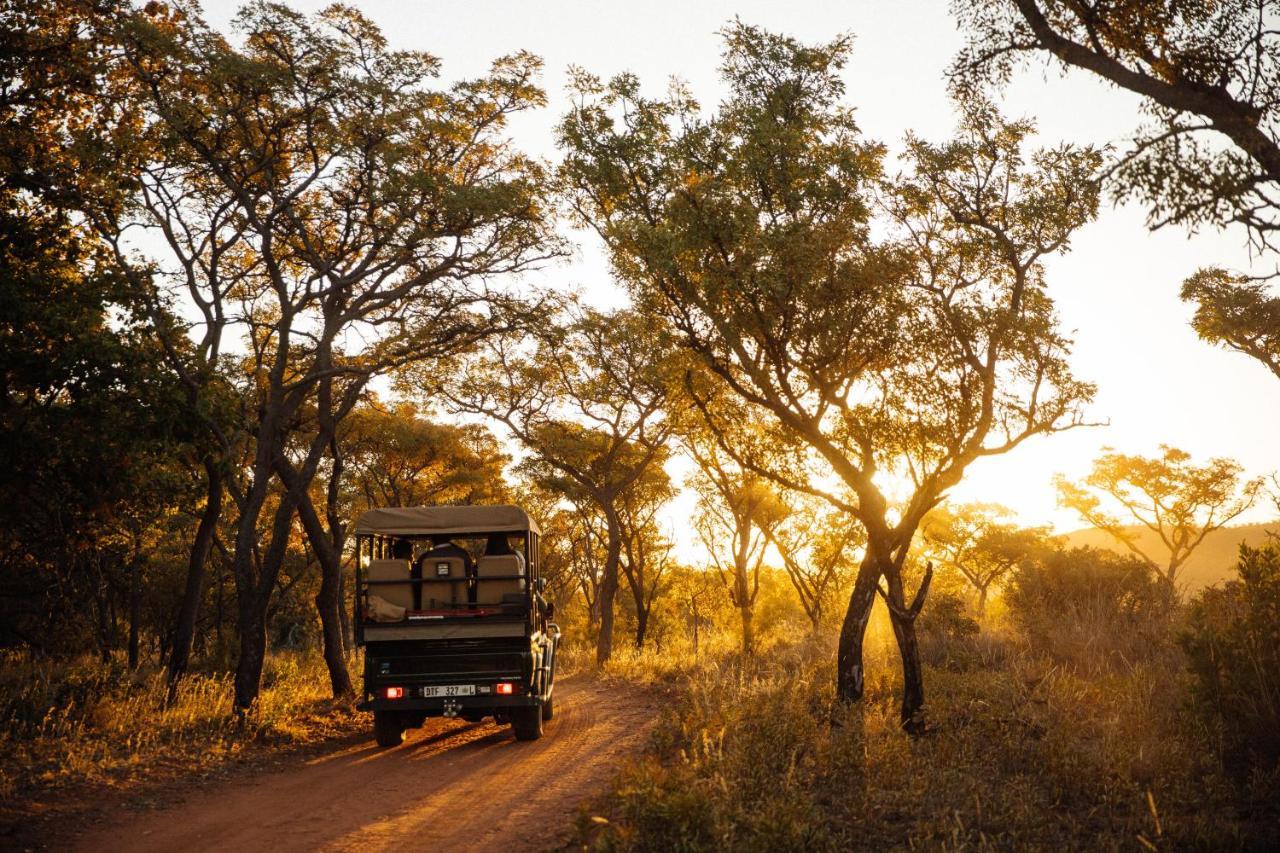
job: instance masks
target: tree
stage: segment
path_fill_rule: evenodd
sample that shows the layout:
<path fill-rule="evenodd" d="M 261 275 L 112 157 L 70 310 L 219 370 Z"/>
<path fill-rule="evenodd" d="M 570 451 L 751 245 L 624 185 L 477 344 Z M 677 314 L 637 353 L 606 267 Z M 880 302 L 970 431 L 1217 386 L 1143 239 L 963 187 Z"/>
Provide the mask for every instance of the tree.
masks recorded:
<path fill-rule="evenodd" d="M 560 609 L 569 603 L 579 590 L 580 579 L 575 562 L 578 557 L 579 534 L 575 526 L 575 509 L 565 505 L 559 495 L 540 489 L 528 482 L 516 485 L 514 503 L 525 508 L 540 524 L 542 535 L 539 541 L 540 573 L 546 583 L 545 598 L 551 602 L 559 602 Z"/>
<path fill-rule="evenodd" d="M 687 424 L 680 435 L 682 446 L 698 467 L 689 482 L 699 498 L 699 509 L 694 526 L 716 572 L 740 618 L 742 653 L 747 656 L 753 653 L 755 644 L 754 618 L 756 601 L 760 588 L 760 571 L 774 531 L 788 512 L 772 483 L 753 471 L 743 469 L 722 447 L 717 434 L 707 427 L 722 419 L 733 433 L 735 446 L 745 441 L 751 429 L 745 410 L 736 400 L 722 395 L 713 400 L 702 400 L 704 418 L 686 418 Z"/>
<path fill-rule="evenodd" d="M 3 8 L 5 38 L 0 49 L 0 76 L 5 82 L 0 101 L 0 183 L 8 204 L 22 196 L 24 205 L 36 204 L 67 218 L 90 211 L 118 211 L 127 195 L 128 175 L 141 147 L 131 133 L 139 118 L 138 98 L 131 96 L 125 75 L 113 74 L 117 41 L 110 35 L 115 21 L 128 14 L 127 3 L 107 2 L 13 0 Z M 191 437 L 186 450 L 206 472 L 207 493 L 189 553 L 186 591 L 174 628 L 169 668 L 171 693 L 186 668 L 212 533 L 221 512 L 223 473 L 211 431 Z M 154 354 L 165 358 L 183 381 L 188 398 L 193 397 L 192 376 L 209 374 L 191 369 L 191 363 L 208 354 L 209 342 L 218 332 L 206 329 L 205 339 L 193 346 L 181 335 L 175 336 L 173 348 Z M 174 315 L 159 305 L 146 305 L 135 292 L 133 310 L 147 315 L 160 327 L 176 327 Z M 192 426 L 211 418 L 216 427 L 225 427 L 213 388 L 214 404 L 188 402 L 197 415 Z M 92 232 L 82 230 L 75 239 L 85 245 L 92 243 Z M 110 260 L 91 246 L 100 268 Z"/>
<path fill-rule="evenodd" d="M 669 347 L 665 336 L 649 317 L 627 309 L 608 313 L 578 308 L 559 320 L 548 318 L 529 342 L 492 338 L 479 348 L 479 352 L 445 376 L 419 374 L 421 386 L 431 399 L 445 401 L 454 412 L 489 416 L 500 423 L 532 454 L 517 468 L 540 488 L 558 493 L 581 510 L 590 505 L 603 516 L 606 552 L 600 575 L 596 609 L 598 613 L 597 662 L 607 662 L 612 652 L 614 601 L 619 583 L 619 568 L 625 541 L 622 519 L 625 498 L 649 472 L 665 463 L 669 430 L 664 410 L 667 403 Z"/>
<path fill-rule="evenodd" d="M 356 408 L 340 429 L 341 456 L 353 506 L 346 514 L 353 516 L 366 507 L 501 503 L 511 500 L 504 471 L 510 460 L 490 431 L 481 424 L 451 424 L 434 422 L 421 417 L 413 403 L 401 402 L 387 408 L 375 402 Z"/>
<path fill-rule="evenodd" d="M 644 647 L 654 602 L 663 588 L 663 581 L 673 565 L 671 554 L 673 543 L 661 533 L 656 515 L 676 494 L 669 477 L 660 465 L 652 465 L 622 497 L 619 517 L 623 542 L 620 569 L 630 591 L 636 619 L 635 645 L 638 650 Z"/>
<path fill-rule="evenodd" d="M 1008 508 L 992 504 L 972 503 L 954 507 L 944 506 L 937 508 L 926 517 L 921 527 L 925 547 L 932 556 L 961 574 L 977 595 L 976 612 L 979 618 L 983 615 L 991 590 L 1002 583 L 1019 563 L 1034 556 L 1045 544 L 1049 531 L 1045 527 L 1024 528 L 1002 520 L 1013 515 Z"/>
<path fill-rule="evenodd" d="M 710 628 L 714 623 L 714 618 L 724 607 L 723 587 L 712 571 L 679 566 L 672 571 L 669 587 L 670 597 L 676 604 L 678 610 L 682 611 L 688 626 L 694 658 L 699 654 L 701 630 L 704 626 Z"/>
<path fill-rule="evenodd" d="M 1258 250 L 1272 252 L 1280 216 L 1280 31 L 1274 28 L 1277 0 L 1236 0 L 1224 3 L 1188 3 L 1159 0 L 1083 3 L 1072 0 L 963 0 L 953 5 L 971 40 L 953 64 L 952 77 L 963 90 L 987 82 L 1006 83 L 1015 68 L 1037 54 L 1054 57 L 1064 68 L 1080 68 L 1139 96 L 1151 123 L 1134 131 L 1131 146 L 1110 169 L 1110 185 L 1118 198 L 1136 198 L 1148 206 L 1151 227 L 1241 224 Z M 1204 339 L 1252 355 L 1276 373 L 1280 366 L 1280 310 L 1262 282 L 1218 268 L 1206 268 L 1183 283 L 1182 298 L 1197 305 L 1193 326 Z"/>
<path fill-rule="evenodd" d="M 1147 564 L 1173 590 L 1179 569 L 1209 533 L 1224 526 L 1250 507 L 1263 487 L 1262 478 L 1241 482 L 1241 466 L 1232 459 L 1216 458 L 1198 467 L 1187 452 L 1161 444 L 1161 455 L 1152 458 L 1109 451 L 1095 460 L 1091 472 L 1082 483 L 1072 483 L 1059 474 L 1055 479 L 1061 505 L 1076 511 L 1088 524 L 1109 534 Z M 1139 547 L 1136 536 L 1107 504 L 1156 534 L 1168 555 L 1162 562 Z"/>
<path fill-rule="evenodd" d="M 186 425 L 176 378 L 163 365 L 136 300 L 98 244 L 59 215 L 10 195 L 0 215 L 0 559 L 3 568 L 4 606 L 0 611 L 0 643 L 70 653 L 94 645 L 105 660 L 118 646 L 117 615 L 127 615 L 129 665 L 138 665 L 143 572 L 158 529 L 176 506 L 191 498 L 183 462 L 193 438 Z"/>
<path fill-rule="evenodd" d="M 883 176 L 883 146 L 862 138 L 843 99 L 840 71 L 849 51 L 848 38 L 814 47 L 737 23 L 724 32 L 727 46 L 721 70 L 729 92 L 717 111 L 706 119 L 686 91 L 678 88 L 666 99 L 647 99 L 629 74 L 605 84 L 585 73 L 575 75 L 576 104 L 559 129 L 565 156 L 560 179 L 578 218 L 601 234 L 616 269 L 642 303 L 671 322 L 683 347 L 743 400 L 750 420 L 768 423 L 807 449 L 809 464 L 779 466 L 721 441 L 743 468 L 797 492 L 819 495 L 863 524 L 868 544 L 842 627 L 837 666 L 838 696 L 851 701 L 863 694 L 862 639 L 882 576 L 905 668 L 904 722 L 915 726 L 924 697 L 914 627 L 928 584 L 907 601 L 901 570 L 918 524 L 975 459 L 1009 451 L 1029 438 L 1078 425 L 1093 388 L 1072 378 L 1066 362 L 1069 341 L 1058 331 L 1040 263 L 1067 248 L 1072 232 L 1096 213 L 1098 152 L 1066 146 L 1024 154 L 1030 123 L 1004 121 L 986 104 L 966 102 L 957 139 L 937 146 L 909 136 L 905 155 L 912 173 L 893 179 Z M 914 489 L 900 506 L 892 506 L 880 484 L 895 473 Z M 809 475 L 819 462 L 848 490 L 850 499 Z"/>
<path fill-rule="evenodd" d="M 857 557 L 865 547 L 864 531 L 859 523 L 840 510 L 827 506 L 827 511 L 822 513 L 820 506 L 826 503 L 810 495 L 788 496 L 788 513 L 782 523 L 766 530 L 770 542 L 782 558 L 786 572 L 813 630 L 817 632 L 833 596 L 851 581 L 856 571 Z"/>
<path fill-rule="evenodd" d="M 1153 226 L 1175 223 L 1191 226 L 1237 222 L 1245 226 L 1258 246 L 1270 248 L 1280 221 L 1276 204 L 1280 201 L 1280 32 L 1273 28 L 1276 0 L 1236 0 L 1224 3 L 1187 3 L 1170 0 L 1126 0 L 1104 3 L 1083 3 L 1072 0 L 962 0 L 953 5 L 971 41 L 952 64 L 953 79 L 963 88 L 986 82 L 1007 83 L 1014 69 L 1036 55 L 1051 56 L 1064 68 L 1080 68 L 1139 96 L 1152 124 L 1135 132 L 1132 146 L 1114 168 L 1112 186 L 1121 197 L 1136 196 L 1150 207 Z"/>
<path fill-rule="evenodd" d="M 154 268 L 164 286 L 153 299 L 191 307 L 218 336 L 237 334 L 247 352 L 233 370 L 244 432 L 226 444 L 231 456 L 238 441 L 253 448 L 229 487 L 238 514 L 231 558 L 237 585 L 241 641 L 235 692 L 236 710 L 248 710 L 257 696 L 266 644 L 265 621 L 295 509 L 323 570 L 318 602 L 333 690 L 339 695 L 352 690 L 341 653 L 339 601 L 342 535 L 316 511 L 310 486 L 333 448 L 338 426 L 361 400 L 371 379 L 413 363 L 440 359 L 511 327 L 524 306 L 489 290 L 488 279 L 524 270 L 559 250 L 541 200 L 542 168 L 510 147 L 503 135 L 508 115 L 542 103 L 536 58 L 523 54 L 498 59 L 488 75 L 443 89 L 431 87 L 440 63 L 424 53 L 389 50 L 381 31 L 351 8 L 332 6 L 310 19 L 277 4 L 247 5 L 236 19 L 244 47 L 236 47 L 191 14 L 153 4 L 122 19 L 117 30 L 123 66 L 146 106 L 134 136 L 145 140 L 129 207 L 93 211 L 95 226 L 144 293 L 151 268 L 130 254 L 126 235 L 139 228 L 158 234 L 167 253 Z M 288 488 L 259 550 L 259 524 L 276 478 Z M 311 437 L 302 451 L 290 438 L 300 429 Z"/>

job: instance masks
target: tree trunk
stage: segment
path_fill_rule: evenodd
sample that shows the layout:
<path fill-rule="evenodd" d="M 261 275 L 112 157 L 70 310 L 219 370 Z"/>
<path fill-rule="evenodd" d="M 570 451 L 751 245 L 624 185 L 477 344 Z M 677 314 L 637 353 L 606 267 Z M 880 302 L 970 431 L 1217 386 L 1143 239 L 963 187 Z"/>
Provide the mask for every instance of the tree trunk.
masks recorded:
<path fill-rule="evenodd" d="M 336 571 L 322 559 L 322 577 L 320 589 L 314 600 L 322 622 L 323 653 L 330 679 L 333 697 L 338 698 L 354 695 L 354 689 L 345 661 L 341 608 L 341 565 L 337 562 Z"/>
<path fill-rule="evenodd" d="M 340 619 L 342 644 L 344 655 L 354 647 L 354 636 L 350 609 L 347 605 L 347 595 L 346 572 L 341 572 L 339 580 L 339 615 Z"/>
<path fill-rule="evenodd" d="M 261 503 L 265 498 L 267 473 L 261 473 L 262 480 L 255 482 L 255 491 L 261 490 L 256 512 L 247 513 L 241 517 L 233 561 L 237 587 L 240 651 L 234 683 L 234 711 L 242 716 L 251 710 L 259 696 L 261 676 L 266 654 L 266 626 L 269 604 L 287 549 L 294 510 L 294 503 L 287 491 L 281 498 L 272 527 L 271 538 L 258 571 L 253 568 L 253 545 L 257 538 L 256 516 L 260 515 Z M 252 495 L 248 507 L 252 510 L 252 500 L 257 495 Z"/>
<path fill-rule="evenodd" d="M 643 649 L 647 631 L 649 615 L 649 609 L 637 607 L 637 625 L 635 637 L 635 645 L 638 650 Z"/>
<path fill-rule="evenodd" d="M 97 625 L 100 659 L 103 664 L 109 664 L 112 645 L 112 633 L 108 599 L 109 592 L 105 579 L 102 575 L 102 570 L 99 557 L 98 569 L 99 575 L 96 594 Z"/>
<path fill-rule="evenodd" d="M 234 682 L 234 709 L 237 715 L 244 715 L 250 712 L 259 696 L 262 671 L 265 663 L 266 647 L 267 597 L 258 595 L 255 588 L 240 593 L 238 615 L 239 651 Z"/>
<path fill-rule="evenodd" d="M 746 603 L 739 607 L 740 613 L 742 632 L 742 652 L 744 656 L 749 656 L 753 654 L 754 646 L 754 623 L 753 603 Z"/>
<path fill-rule="evenodd" d="M 619 583 L 619 570 L 621 550 L 621 534 L 620 525 L 615 512 L 611 509 L 605 509 L 608 537 L 606 559 L 597 600 L 599 608 L 600 627 L 597 639 L 596 661 L 598 665 L 602 665 L 610 659 L 612 652 L 612 639 L 614 623 L 614 601 Z"/>
<path fill-rule="evenodd" d="M 195 630 L 204 586 L 205 570 L 221 514 L 223 491 L 221 467 L 214 460 L 205 460 L 206 480 L 206 502 L 190 552 L 185 587 L 174 631 L 172 649 L 167 668 L 167 702 L 174 702 L 178 684 L 188 669 Z"/>
<path fill-rule="evenodd" d="M 140 573 L 141 557 L 136 557 L 131 561 L 128 611 L 129 629 L 127 645 L 127 665 L 130 670 L 135 670 L 139 667 L 140 646 L 141 590 Z"/>
<path fill-rule="evenodd" d="M 839 637 L 837 653 L 837 697 L 848 702 L 860 700 L 864 691 L 863 640 L 874 603 L 877 585 L 881 574 L 880 564 L 869 546 L 867 554 L 860 566 Z"/>
<path fill-rule="evenodd" d="M 346 664 L 343 648 L 341 614 L 341 555 L 319 517 L 304 484 L 305 478 L 289 475 L 289 488 L 309 541 L 314 549 L 321 568 L 321 586 L 314 600 L 322 625 L 323 655 L 329 674 L 333 696 L 339 698 L 352 695 L 354 690 Z M 282 469 L 281 474 L 290 474 Z"/>
<path fill-rule="evenodd" d="M 923 673 L 920 658 L 914 619 L 902 617 L 890 611 L 890 620 L 901 656 L 904 684 L 901 713 L 902 726 L 909 732 L 917 732 L 923 729 L 922 711 L 924 704 Z"/>

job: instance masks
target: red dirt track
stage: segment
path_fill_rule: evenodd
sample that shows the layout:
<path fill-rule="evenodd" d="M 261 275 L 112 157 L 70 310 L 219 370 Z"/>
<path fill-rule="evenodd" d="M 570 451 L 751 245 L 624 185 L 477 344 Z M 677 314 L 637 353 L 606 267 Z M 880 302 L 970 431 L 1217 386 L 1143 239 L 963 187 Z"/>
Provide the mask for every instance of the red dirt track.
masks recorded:
<path fill-rule="evenodd" d="M 526 851 L 552 849 L 567 842 L 579 805 L 605 790 L 622 757 L 638 749 L 657 708 L 653 695 L 580 676 L 564 679 L 556 688 L 556 718 L 547 724 L 541 741 L 515 742 L 509 727 L 434 719 L 418 730 L 410 730 L 402 747 L 382 750 L 369 741 L 311 760 L 301 767 L 200 790 L 175 807 L 99 825 L 76 839 L 71 849 L 89 851 L 297 851 L 381 850 L 394 848 L 437 851 L 476 850 Z"/>

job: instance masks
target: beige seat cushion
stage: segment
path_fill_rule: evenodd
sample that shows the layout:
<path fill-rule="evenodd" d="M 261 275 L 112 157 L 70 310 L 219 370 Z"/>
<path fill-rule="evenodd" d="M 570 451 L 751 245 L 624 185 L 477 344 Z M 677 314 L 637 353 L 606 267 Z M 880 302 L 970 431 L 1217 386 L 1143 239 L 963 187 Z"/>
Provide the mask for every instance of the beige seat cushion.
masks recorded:
<path fill-rule="evenodd" d="M 412 585 L 408 582 L 410 577 L 410 565 L 407 559 L 376 559 L 371 561 L 365 573 L 369 581 L 381 581 L 404 580 L 404 584 L 377 584 L 369 587 L 369 597 L 376 595 L 390 605 L 407 609 L 412 609 Z"/>
<path fill-rule="evenodd" d="M 464 559 L 457 557 L 433 557 L 428 553 L 420 557 L 422 577 L 426 580 L 440 578 L 451 578 L 451 583 L 433 582 L 424 583 L 421 600 L 423 608 L 429 610 L 450 608 L 455 605 L 467 603 L 467 588 Z"/>
<path fill-rule="evenodd" d="M 523 558 L 519 554 L 495 555 L 481 557 L 477 562 L 477 605 L 494 606 L 502 604 L 504 595 L 523 595 L 525 588 L 525 568 Z M 511 578 L 518 574 L 521 578 Z"/>

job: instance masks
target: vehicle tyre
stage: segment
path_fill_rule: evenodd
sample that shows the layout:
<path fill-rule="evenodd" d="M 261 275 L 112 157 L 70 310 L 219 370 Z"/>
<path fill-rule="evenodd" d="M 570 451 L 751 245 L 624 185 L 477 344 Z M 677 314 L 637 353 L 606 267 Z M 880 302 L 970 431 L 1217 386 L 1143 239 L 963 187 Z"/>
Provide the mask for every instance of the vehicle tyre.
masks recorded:
<path fill-rule="evenodd" d="M 511 723 L 516 739 L 523 741 L 530 741 L 539 739 L 543 733 L 542 723 L 543 719 L 541 709 L 536 706 L 513 708 L 511 712 Z"/>
<path fill-rule="evenodd" d="M 541 706 L 541 717 L 543 721 L 549 721 L 553 719 L 554 709 L 553 697 L 548 697 Z"/>
<path fill-rule="evenodd" d="M 375 739 L 378 745 L 385 748 L 398 746 L 403 743 L 405 726 L 403 720 L 398 712 L 388 711 L 374 711 L 374 727 Z"/>

